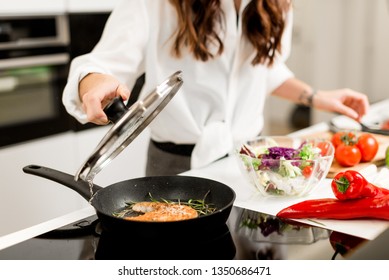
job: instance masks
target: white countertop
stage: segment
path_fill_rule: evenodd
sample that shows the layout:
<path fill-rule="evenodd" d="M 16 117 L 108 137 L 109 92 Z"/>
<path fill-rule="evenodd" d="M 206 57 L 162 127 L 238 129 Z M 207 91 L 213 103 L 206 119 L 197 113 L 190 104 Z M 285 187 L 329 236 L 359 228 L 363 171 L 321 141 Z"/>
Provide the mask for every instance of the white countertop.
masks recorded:
<path fill-rule="evenodd" d="M 233 157 L 228 157 L 210 165 L 208 167 L 183 173 L 182 175 L 197 176 L 216 180 L 225 183 L 234 189 L 237 193 L 237 197 L 234 205 L 237 206 L 273 215 L 283 208 L 306 198 L 301 198 L 277 199 L 278 203 L 273 203 L 271 199 L 258 196 L 253 193 L 253 188 L 250 187 L 240 172 Z M 95 210 L 91 205 L 83 209 L 26 229 L 4 236 L 0 238 L 0 250 L 47 232 L 66 225 L 78 220 L 83 219 L 95 214 Z M 371 220 L 346 221 L 328 220 L 317 220 L 314 222 L 310 220 L 299 221 L 301 222 L 342 232 L 353 235 L 372 240 L 389 227 L 389 221 Z M 325 123 L 320 123 L 292 134 L 296 135 L 328 130 L 328 125 Z M 327 197 L 331 196 L 330 188 L 317 188 L 310 198 L 314 198 Z M 385 108 L 389 101 L 387 101 L 371 106 L 373 110 Z M 327 178 L 322 184 L 330 184 Z"/>

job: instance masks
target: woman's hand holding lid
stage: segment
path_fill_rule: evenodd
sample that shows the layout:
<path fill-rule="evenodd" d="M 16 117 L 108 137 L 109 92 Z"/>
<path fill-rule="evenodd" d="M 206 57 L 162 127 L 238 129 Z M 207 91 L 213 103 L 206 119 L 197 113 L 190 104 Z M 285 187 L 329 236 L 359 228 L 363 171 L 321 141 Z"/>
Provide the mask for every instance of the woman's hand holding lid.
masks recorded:
<path fill-rule="evenodd" d="M 120 83 L 117 79 L 110 75 L 106 74 L 94 73 L 90 73 L 81 80 L 79 84 L 79 95 L 83 105 L 83 109 L 87 115 L 88 121 L 100 125 L 104 125 L 109 122 L 107 117 L 103 110 L 108 103 L 113 99 L 120 96 L 124 101 L 128 100 L 130 95 L 130 91 L 126 85 Z"/>

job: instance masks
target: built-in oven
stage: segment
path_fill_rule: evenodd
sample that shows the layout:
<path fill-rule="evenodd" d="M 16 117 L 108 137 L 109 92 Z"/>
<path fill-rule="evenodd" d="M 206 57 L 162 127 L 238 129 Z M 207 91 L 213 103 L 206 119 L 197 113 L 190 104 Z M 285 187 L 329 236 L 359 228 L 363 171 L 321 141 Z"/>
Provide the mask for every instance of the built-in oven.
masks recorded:
<path fill-rule="evenodd" d="M 25 16 L 0 16 L 0 147 L 18 143 L 29 140 L 62 132 L 70 129 L 70 119 L 62 104 L 62 92 L 65 85 L 68 73 L 70 56 L 69 51 L 69 27 L 67 15 Z"/>

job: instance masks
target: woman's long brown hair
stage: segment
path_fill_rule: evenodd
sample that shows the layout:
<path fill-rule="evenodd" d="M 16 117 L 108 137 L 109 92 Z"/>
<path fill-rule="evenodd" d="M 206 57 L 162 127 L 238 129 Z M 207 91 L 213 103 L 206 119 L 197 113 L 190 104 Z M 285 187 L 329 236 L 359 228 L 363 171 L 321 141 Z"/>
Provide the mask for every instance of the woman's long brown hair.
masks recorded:
<path fill-rule="evenodd" d="M 173 52 L 177 57 L 181 57 L 181 51 L 182 47 L 188 48 L 195 58 L 202 61 L 206 61 L 223 52 L 224 46 L 222 41 L 218 35 L 218 30 L 224 27 L 224 14 L 221 8 L 220 0 L 169 0 L 177 11 L 178 19 L 178 29 L 175 35 L 175 40 L 173 46 Z M 281 39 L 285 24 L 285 13 L 289 7 L 289 0 L 252 0 L 246 7 L 243 12 L 243 33 L 256 50 L 256 54 L 252 62 L 253 65 L 260 64 L 272 65 L 277 52 L 281 52 Z"/>

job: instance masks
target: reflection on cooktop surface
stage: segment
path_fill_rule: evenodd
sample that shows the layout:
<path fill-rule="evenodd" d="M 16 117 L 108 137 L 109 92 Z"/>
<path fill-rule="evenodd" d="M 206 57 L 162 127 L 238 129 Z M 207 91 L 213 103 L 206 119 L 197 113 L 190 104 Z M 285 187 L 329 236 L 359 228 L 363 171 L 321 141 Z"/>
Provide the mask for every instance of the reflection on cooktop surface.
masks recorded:
<path fill-rule="evenodd" d="M 182 236 L 178 239 L 176 235 L 170 237 L 169 234 L 161 233 L 160 238 L 148 239 L 142 240 L 139 236 L 135 237 L 129 232 L 110 232 L 102 230 L 99 221 L 95 215 L 86 219 L 42 235 L 11 247 L 0 251 L 0 259 L 69 259 L 128 260 L 136 259 L 149 260 L 170 260 L 179 259 L 196 260 L 207 259 L 212 260 L 234 259 L 236 250 L 231 234 L 227 225 L 222 226 L 211 234 L 204 235 L 200 230 L 192 236 Z"/>
<path fill-rule="evenodd" d="M 168 260 L 180 259 L 195 260 L 210 259 L 214 260 L 233 259 L 236 251 L 232 237 L 227 226 L 221 228 L 215 236 L 202 236 L 201 230 L 196 237 L 188 237 L 184 236 L 178 238 L 166 236 L 162 236 L 153 240 L 143 240 L 139 238 L 133 239 L 130 234 L 110 233 L 105 231 L 101 232 L 97 248 L 95 254 L 95 259 L 112 260 L 124 259 L 161 260 L 167 259 Z"/>

